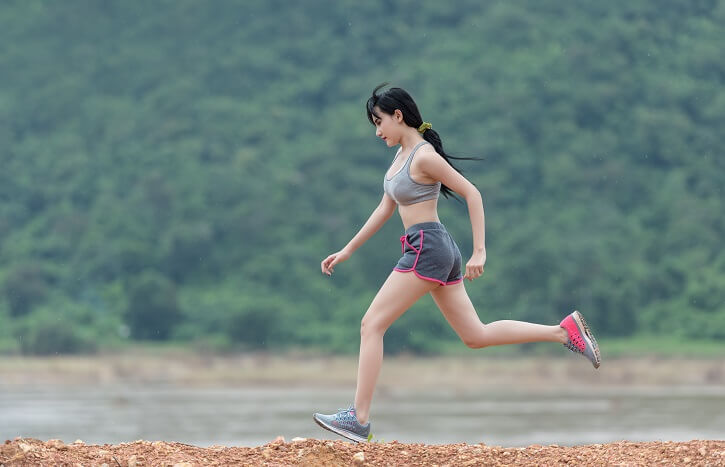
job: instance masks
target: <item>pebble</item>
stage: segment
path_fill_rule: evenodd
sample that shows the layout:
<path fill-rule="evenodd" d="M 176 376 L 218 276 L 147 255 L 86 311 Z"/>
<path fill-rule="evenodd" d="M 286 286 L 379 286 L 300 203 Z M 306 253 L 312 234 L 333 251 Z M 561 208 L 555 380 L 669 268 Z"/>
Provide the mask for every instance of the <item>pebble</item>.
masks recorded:
<path fill-rule="evenodd" d="M 360 451 L 353 455 L 353 461 L 355 465 L 360 465 L 364 464 L 365 461 L 365 457 L 364 452 Z"/>
<path fill-rule="evenodd" d="M 294 439 L 293 437 L 291 441 L 294 443 L 307 441 L 307 439 L 302 437 L 295 437 Z"/>
<path fill-rule="evenodd" d="M 18 445 L 23 452 L 26 453 L 33 450 L 33 446 L 30 445 L 25 443 L 19 443 Z"/>
<path fill-rule="evenodd" d="M 85 445 L 85 442 L 79 439 L 78 439 L 71 444 L 78 445 Z"/>

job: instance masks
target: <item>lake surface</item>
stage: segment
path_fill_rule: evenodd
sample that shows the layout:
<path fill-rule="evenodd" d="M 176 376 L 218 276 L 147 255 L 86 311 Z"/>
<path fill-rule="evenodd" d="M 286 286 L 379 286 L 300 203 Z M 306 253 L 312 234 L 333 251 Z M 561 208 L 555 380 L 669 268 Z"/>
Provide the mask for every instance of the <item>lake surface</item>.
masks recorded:
<path fill-rule="evenodd" d="M 434 444 L 464 442 L 508 446 L 526 446 L 532 444 L 552 444 L 567 445 L 601 443 L 626 439 L 632 441 L 711 439 L 725 439 L 725 387 L 667 387 L 603 389 L 584 388 L 567 392 L 549 390 L 458 392 L 454 391 L 424 392 L 378 390 L 373 403 L 372 432 L 377 440 Z M 312 412 L 331 413 L 350 403 L 355 388 L 241 387 L 200 388 L 165 385 L 54 386 L 6 385 L 0 384 L 0 441 L 20 436 L 45 440 L 56 438 L 68 443 L 80 439 L 90 444 L 116 444 L 140 439 L 173 441 L 196 445 L 257 446 L 268 442 L 281 434 L 288 441 L 295 436 L 338 439 L 317 426 L 312 419 Z"/>

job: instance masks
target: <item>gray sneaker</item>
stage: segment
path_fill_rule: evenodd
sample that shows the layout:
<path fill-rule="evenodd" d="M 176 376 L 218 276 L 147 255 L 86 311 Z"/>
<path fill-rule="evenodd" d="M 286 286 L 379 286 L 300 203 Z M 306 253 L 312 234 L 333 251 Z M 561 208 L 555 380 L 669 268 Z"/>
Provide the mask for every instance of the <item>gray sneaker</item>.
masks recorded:
<path fill-rule="evenodd" d="M 364 425 L 360 424 L 356 416 L 355 408 L 352 406 L 346 409 L 340 409 L 336 414 L 328 415 L 316 413 L 313 416 L 314 421 L 323 428 L 356 442 L 366 442 L 370 433 L 370 422 Z"/>

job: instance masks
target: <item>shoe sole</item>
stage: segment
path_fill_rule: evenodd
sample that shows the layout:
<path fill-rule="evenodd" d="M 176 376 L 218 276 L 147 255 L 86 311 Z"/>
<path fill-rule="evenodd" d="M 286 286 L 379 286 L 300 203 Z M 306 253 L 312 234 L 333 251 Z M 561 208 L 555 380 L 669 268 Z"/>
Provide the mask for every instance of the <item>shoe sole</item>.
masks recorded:
<path fill-rule="evenodd" d="M 586 322 L 580 312 L 576 311 L 573 314 L 573 318 L 579 328 L 579 331 L 582 332 L 585 338 L 588 342 L 587 343 L 592 349 L 595 357 L 595 361 L 593 364 L 595 368 L 599 368 L 601 362 L 600 351 L 597 342 L 592 333 Z"/>
<path fill-rule="evenodd" d="M 326 424 L 314 415 L 313 416 L 314 421 L 321 427 L 338 435 L 358 443 L 367 441 L 367 439 L 348 431 Z"/>

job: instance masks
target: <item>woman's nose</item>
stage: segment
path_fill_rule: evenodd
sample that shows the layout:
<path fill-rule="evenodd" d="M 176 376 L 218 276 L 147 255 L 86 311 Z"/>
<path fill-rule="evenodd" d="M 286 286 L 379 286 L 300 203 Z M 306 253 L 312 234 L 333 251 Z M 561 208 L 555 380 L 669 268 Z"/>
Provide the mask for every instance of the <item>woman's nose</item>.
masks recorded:
<path fill-rule="evenodd" d="M 376 131 L 376 135 L 377 137 L 381 137 L 382 134 L 380 128 L 377 128 Z"/>

